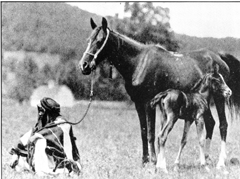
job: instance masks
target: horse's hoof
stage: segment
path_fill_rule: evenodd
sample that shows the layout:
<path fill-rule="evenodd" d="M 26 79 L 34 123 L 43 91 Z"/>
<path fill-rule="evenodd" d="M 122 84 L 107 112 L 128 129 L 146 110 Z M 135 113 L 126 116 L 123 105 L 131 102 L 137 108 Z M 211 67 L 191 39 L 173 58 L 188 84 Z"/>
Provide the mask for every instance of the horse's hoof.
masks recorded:
<path fill-rule="evenodd" d="M 206 165 L 202 166 L 202 167 L 208 174 L 210 172 L 210 168 Z"/>
<path fill-rule="evenodd" d="M 161 173 L 162 172 L 166 173 L 167 174 L 168 174 L 168 170 L 166 168 L 162 168 L 156 167 L 155 172 L 157 174 Z"/>
<path fill-rule="evenodd" d="M 174 171 L 177 172 L 179 172 L 180 168 L 179 164 L 176 164 L 174 167 Z"/>
<path fill-rule="evenodd" d="M 143 157 L 142 160 L 142 167 L 145 167 L 148 162 L 149 164 L 149 157 Z"/>
<path fill-rule="evenodd" d="M 155 166 L 157 162 L 157 158 L 155 157 L 151 157 L 151 161 Z"/>
<path fill-rule="evenodd" d="M 219 166 L 221 167 L 217 167 L 217 170 L 221 173 L 225 175 L 228 175 L 229 173 L 226 168 L 225 166 Z"/>
<path fill-rule="evenodd" d="M 212 160 L 210 156 L 209 155 L 205 155 L 206 164 L 209 164 L 207 165 L 212 164 Z"/>
<path fill-rule="evenodd" d="M 230 160 L 230 164 L 233 165 L 240 165 L 240 162 L 238 158 L 231 158 Z"/>

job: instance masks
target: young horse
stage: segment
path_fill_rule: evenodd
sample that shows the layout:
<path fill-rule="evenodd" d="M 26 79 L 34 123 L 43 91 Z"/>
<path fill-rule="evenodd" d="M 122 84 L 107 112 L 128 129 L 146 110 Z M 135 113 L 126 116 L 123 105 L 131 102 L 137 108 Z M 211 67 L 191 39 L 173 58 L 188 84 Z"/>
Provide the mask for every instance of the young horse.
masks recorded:
<path fill-rule="evenodd" d="M 225 82 L 221 74 L 218 73 L 218 68 L 217 66 L 213 73 L 208 73 L 198 82 L 194 88 L 192 93 L 185 93 L 179 90 L 171 89 L 165 91 L 158 94 L 152 99 L 150 103 L 151 107 L 156 107 L 158 104 L 163 115 L 163 120 L 162 118 L 160 132 L 158 136 L 158 144 L 159 152 L 156 166 L 158 170 L 161 169 L 167 173 L 166 165 L 165 152 L 165 144 L 168 136 L 178 118 L 181 118 L 185 120 L 184 130 L 180 148 L 177 157 L 175 161 L 177 168 L 180 160 L 180 156 L 185 145 L 186 145 L 188 132 L 193 121 L 195 121 L 199 141 L 200 151 L 200 162 L 203 167 L 206 164 L 203 146 L 204 146 L 204 138 L 203 134 L 204 120 L 206 123 L 209 121 L 205 120 L 208 114 L 206 113 L 209 108 L 210 97 L 215 94 L 221 95 L 225 98 L 229 98 L 232 92 Z"/>
<path fill-rule="evenodd" d="M 157 93 L 171 88 L 174 89 L 178 89 L 185 92 L 190 92 L 195 83 L 204 75 L 212 70 L 214 64 L 218 64 L 220 68 L 219 71 L 227 82 L 235 81 L 230 87 L 234 89 L 233 93 L 240 94 L 240 85 L 237 87 L 240 82 L 238 79 L 239 69 L 235 69 L 235 65 L 231 68 L 221 59 L 220 55 L 209 50 L 200 50 L 187 53 L 177 56 L 155 45 L 148 45 L 142 44 L 127 37 L 113 31 L 108 28 L 107 20 L 103 17 L 101 26 L 98 27 L 91 18 L 91 26 L 93 30 L 91 35 L 88 40 L 88 45 L 79 63 L 79 67 L 84 75 L 89 75 L 96 67 L 100 62 L 106 59 L 117 69 L 124 79 L 126 90 L 134 103 L 139 117 L 141 130 L 143 153 L 142 162 L 144 164 L 149 161 L 148 141 L 150 145 L 150 158 L 152 162 L 156 162 L 157 158 L 156 157 L 154 145 L 155 137 L 155 110 L 146 105 Z M 225 157 L 225 145 L 227 133 L 227 123 L 225 113 L 225 101 L 223 97 L 216 95 L 214 99 L 218 113 L 220 124 L 220 130 L 222 143 L 220 159 L 221 158 Z M 207 132 L 206 137 L 209 141 L 209 145 L 212 138 L 212 133 L 215 123 L 210 110 L 207 110 L 209 123 L 205 126 Z M 236 100 L 236 106 L 240 104 L 240 100 Z M 219 166 L 224 166 L 224 162 L 219 162 Z M 240 62 L 236 59 L 236 63 L 240 64 Z M 229 79 L 230 70 L 232 75 Z"/>

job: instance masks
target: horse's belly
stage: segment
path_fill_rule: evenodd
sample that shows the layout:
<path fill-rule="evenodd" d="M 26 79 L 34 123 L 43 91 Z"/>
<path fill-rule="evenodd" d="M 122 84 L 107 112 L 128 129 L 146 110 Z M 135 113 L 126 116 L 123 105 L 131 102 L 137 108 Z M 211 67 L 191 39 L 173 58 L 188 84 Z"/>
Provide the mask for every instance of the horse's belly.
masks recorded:
<path fill-rule="evenodd" d="M 202 76 L 202 70 L 198 66 L 196 62 L 190 59 L 180 58 L 172 58 L 164 61 L 155 62 L 157 61 L 151 62 L 155 64 L 149 64 L 147 70 L 145 70 L 145 74 L 142 76 L 141 83 L 135 84 L 130 83 L 126 83 L 126 89 L 133 101 L 147 101 L 154 97 L 158 93 L 164 91 L 168 89 L 176 89 L 181 90 L 188 93 L 191 89 Z"/>

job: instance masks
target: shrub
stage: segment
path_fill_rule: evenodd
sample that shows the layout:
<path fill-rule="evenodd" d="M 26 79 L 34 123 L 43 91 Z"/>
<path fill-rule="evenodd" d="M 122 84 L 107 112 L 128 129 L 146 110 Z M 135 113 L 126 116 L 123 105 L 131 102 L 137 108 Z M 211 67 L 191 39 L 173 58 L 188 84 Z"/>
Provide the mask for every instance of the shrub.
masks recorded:
<path fill-rule="evenodd" d="M 33 91 L 33 89 L 37 87 L 38 68 L 36 64 L 30 57 L 26 57 L 24 60 L 19 62 L 15 64 L 15 68 L 16 67 L 14 72 L 15 74 L 15 78 L 14 82 L 10 84 L 11 86 L 9 87 L 8 96 L 11 98 L 16 100 L 21 103 L 25 100 L 29 100 L 30 97 Z"/>

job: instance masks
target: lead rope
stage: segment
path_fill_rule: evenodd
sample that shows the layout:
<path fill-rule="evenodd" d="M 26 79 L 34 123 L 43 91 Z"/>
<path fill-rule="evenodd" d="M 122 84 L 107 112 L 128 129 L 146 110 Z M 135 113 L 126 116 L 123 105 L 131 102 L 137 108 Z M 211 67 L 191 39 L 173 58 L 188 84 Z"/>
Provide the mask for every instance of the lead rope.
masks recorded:
<path fill-rule="evenodd" d="M 72 125 L 76 125 L 82 122 L 86 116 L 90 108 L 92 102 L 93 96 L 93 90 L 94 82 L 95 70 L 93 70 L 91 76 L 91 82 L 90 93 L 90 97 L 88 105 L 86 110 L 84 114 L 81 119 L 77 122 L 70 122 L 65 119 L 67 121 L 63 123 L 67 123 Z"/>

